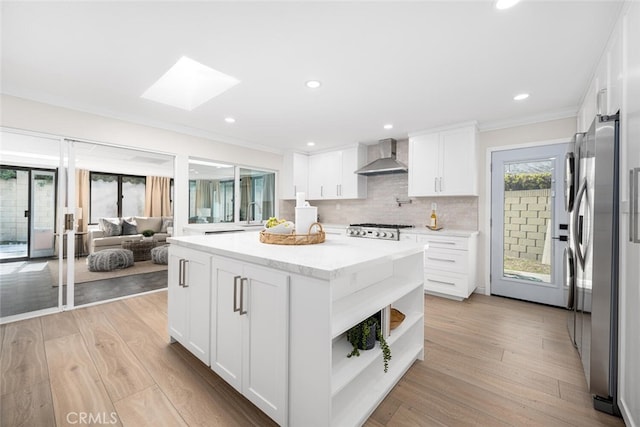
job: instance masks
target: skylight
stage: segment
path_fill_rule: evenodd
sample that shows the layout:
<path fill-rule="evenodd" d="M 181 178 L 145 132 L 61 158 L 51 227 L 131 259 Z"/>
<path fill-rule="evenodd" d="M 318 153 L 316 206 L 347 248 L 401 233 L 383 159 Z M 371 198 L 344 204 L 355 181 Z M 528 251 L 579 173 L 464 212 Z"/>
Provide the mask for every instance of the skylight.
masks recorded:
<path fill-rule="evenodd" d="M 141 97 L 150 100 L 190 111 L 224 92 L 239 83 L 238 79 L 215 70 L 187 57 L 183 56 L 157 81 L 143 93 Z"/>

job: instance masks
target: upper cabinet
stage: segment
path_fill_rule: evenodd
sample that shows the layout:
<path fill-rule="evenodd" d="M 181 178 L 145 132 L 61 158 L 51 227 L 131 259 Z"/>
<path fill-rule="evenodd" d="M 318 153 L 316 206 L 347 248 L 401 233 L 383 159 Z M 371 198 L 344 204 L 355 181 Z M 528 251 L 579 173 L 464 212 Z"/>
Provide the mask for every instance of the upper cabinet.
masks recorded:
<path fill-rule="evenodd" d="M 295 154 L 285 155 L 285 161 L 282 176 L 282 183 L 281 190 L 283 199 L 295 199 L 295 192 L 305 192 L 309 200 L 347 199 L 366 198 L 366 178 L 353 172 L 366 164 L 367 158 L 366 146 L 360 144 L 354 147 L 325 152 L 308 156 L 301 154 Z"/>
<path fill-rule="evenodd" d="M 281 181 L 281 199 L 296 199 L 296 192 L 303 192 L 307 193 L 308 189 L 308 181 L 309 155 L 290 152 L 285 154 L 284 159 L 284 165 L 281 175 L 280 173 Z"/>
<path fill-rule="evenodd" d="M 474 196 L 478 194 L 476 170 L 477 136 L 477 128 L 475 124 L 469 124 L 463 126 L 426 133 L 417 134 L 410 137 L 409 142 L 409 159 L 408 196 L 413 197 L 446 196 Z"/>
<path fill-rule="evenodd" d="M 597 114 L 606 115 L 611 115 L 617 113 L 620 109 L 622 105 L 623 82 L 623 46 L 620 25 L 614 31 L 611 36 L 605 52 L 602 56 L 595 73 L 586 93 L 578 112 L 577 123 L 577 131 L 586 133 Z"/>

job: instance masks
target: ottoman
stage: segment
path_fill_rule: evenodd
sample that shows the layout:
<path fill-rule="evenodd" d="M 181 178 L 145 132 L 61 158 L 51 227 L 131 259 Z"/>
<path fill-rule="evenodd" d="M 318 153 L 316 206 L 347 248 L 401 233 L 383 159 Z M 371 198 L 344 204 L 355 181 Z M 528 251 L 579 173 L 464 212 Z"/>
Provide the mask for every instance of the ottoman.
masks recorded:
<path fill-rule="evenodd" d="M 162 246 L 156 247 L 151 250 L 151 259 L 153 263 L 158 264 L 168 264 L 168 249 L 169 245 L 164 245 Z"/>
<path fill-rule="evenodd" d="M 90 254 L 87 259 L 87 263 L 89 271 L 96 272 L 115 271 L 113 270 L 122 269 L 133 266 L 134 264 L 133 252 L 131 250 L 121 249 L 107 249 Z"/>

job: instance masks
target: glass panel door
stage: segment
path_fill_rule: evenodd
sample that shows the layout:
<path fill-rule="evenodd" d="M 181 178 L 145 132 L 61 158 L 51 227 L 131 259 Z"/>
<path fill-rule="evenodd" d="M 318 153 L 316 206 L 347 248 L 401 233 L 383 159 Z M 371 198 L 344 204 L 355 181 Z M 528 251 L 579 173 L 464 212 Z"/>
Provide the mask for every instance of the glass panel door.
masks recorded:
<path fill-rule="evenodd" d="M 18 168 L 9 166 L 4 166 L 0 168 L 0 191 L 2 195 L 2 211 L 0 225 L 0 260 L 14 260 L 28 257 L 28 233 L 29 189 L 29 174 L 28 170 Z"/>
<path fill-rule="evenodd" d="M 568 244 L 568 216 L 564 208 L 564 161 L 568 144 L 551 145 L 494 152 L 492 156 L 491 222 L 491 294 L 564 307 L 566 301 L 563 272 L 563 253 Z"/>
<path fill-rule="evenodd" d="M 56 197 L 56 176 L 55 171 L 31 170 L 31 203 L 30 210 L 30 258 L 46 257 L 54 256 L 55 207 Z"/>
<path fill-rule="evenodd" d="M 0 256 L 3 260 L 0 264 L 0 323 L 61 310 L 63 288 L 58 285 L 59 262 L 54 256 L 54 246 L 57 238 L 56 229 L 57 183 L 56 179 L 57 169 L 60 165 L 60 140 L 15 132 L 1 131 L 0 157 L 4 164 L 0 169 L 0 185 L 2 210 L 0 216 Z"/>

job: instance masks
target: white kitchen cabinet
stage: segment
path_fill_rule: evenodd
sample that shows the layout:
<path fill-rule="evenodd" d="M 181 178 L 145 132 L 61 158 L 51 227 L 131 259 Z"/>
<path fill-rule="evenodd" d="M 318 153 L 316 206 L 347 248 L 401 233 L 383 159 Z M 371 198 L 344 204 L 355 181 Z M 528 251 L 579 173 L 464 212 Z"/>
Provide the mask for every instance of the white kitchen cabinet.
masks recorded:
<path fill-rule="evenodd" d="M 309 158 L 308 199 L 312 200 L 333 199 L 353 199 L 366 197 L 366 177 L 353 173 L 366 163 L 366 147 L 360 144 L 354 147 L 311 155 Z"/>
<path fill-rule="evenodd" d="M 470 232 L 468 236 L 440 234 L 436 235 L 401 232 L 401 240 L 415 241 L 424 244 L 424 292 L 453 299 L 461 300 L 469 297 L 477 286 L 477 232 Z"/>
<path fill-rule="evenodd" d="M 341 180 L 342 168 L 342 150 L 338 151 L 333 151 L 311 155 L 309 159 L 309 189 L 307 198 L 311 200 L 328 199 L 334 199 L 338 198 L 338 186 Z"/>
<path fill-rule="evenodd" d="M 477 131 L 475 124 L 471 124 L 455 128 L 449 128 L 444 130 L 411 136 L 409 140 L 409 162 L 408 195 L 412 197 L 445 196 L 465 196 L 478 194 L 476 171 Z"/>
<path fill-rule="evenodd" d="M 281 180 L 280 190 L 282 199 L 295 199 L 297 191 L 298 192 L 308 193 L 309 159 L 309 155 L 293 152 L 289 152 L 284 155 L 284 161 L 282 173 L 280 174 Z"/>
<path fill-rule="evenodd" d="M 258 407 L 281 425 L 287 425 L 288 350 L 289 287 L 289 275 L 282 272 L 253 265 L 222 257 L 213 257 L 213 273 L 211 303 L 211 368 L 226 381 Z"/>
<path fill-rule="evenodd" d="M 201 252 L 171 245 L 169 249 L 168 276 L 168 326 L 170 336 L 189 350 L 204 363 L 209 364 L 210 350 L 210 285 L 211 257 Z"/>

